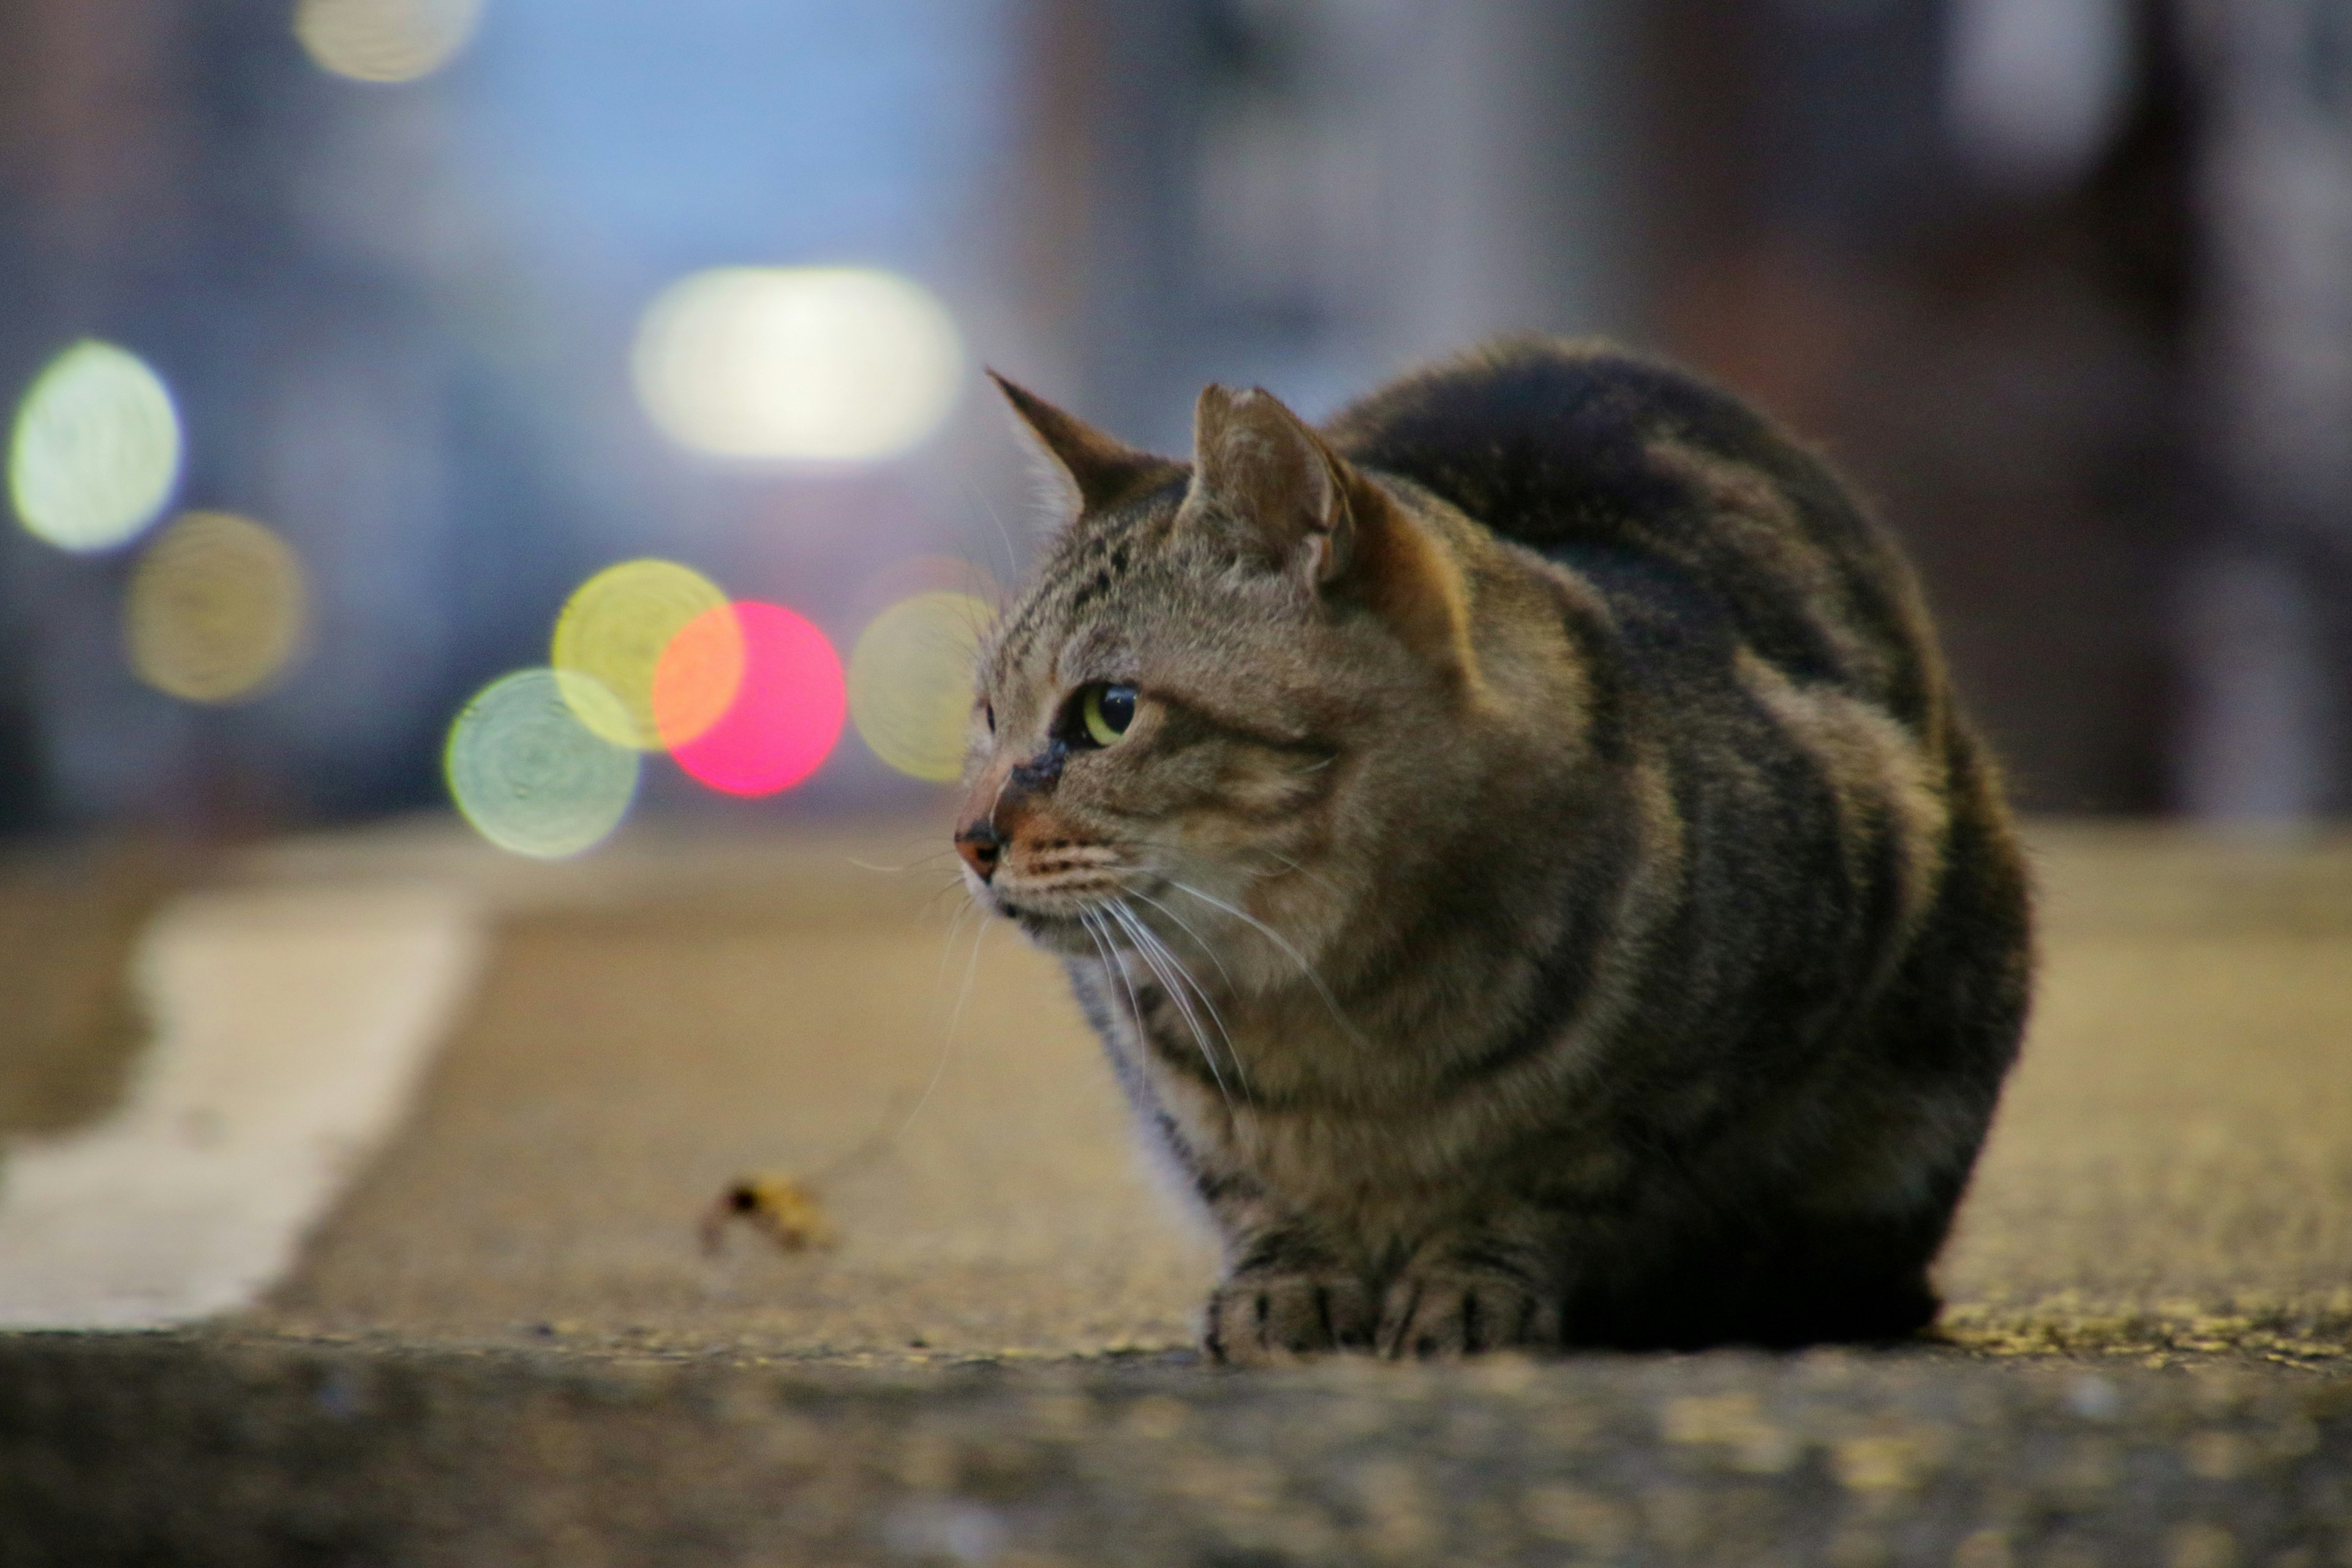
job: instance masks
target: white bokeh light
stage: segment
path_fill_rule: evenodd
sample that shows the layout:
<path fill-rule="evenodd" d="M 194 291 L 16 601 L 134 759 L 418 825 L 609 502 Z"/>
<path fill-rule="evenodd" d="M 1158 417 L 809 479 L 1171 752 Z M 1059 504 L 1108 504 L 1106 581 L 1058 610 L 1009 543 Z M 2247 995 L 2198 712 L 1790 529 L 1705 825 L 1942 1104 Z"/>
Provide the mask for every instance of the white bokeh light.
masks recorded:
<path fill-rule="evenodd" d="M 663 291 L 646 310 L 635 344 L 635 371 L 639 397 L 655 423 L 677 443 L 701 453 L 740 458 L 856 462 L 888 458 L 914 447 L 937 429 L 955 404 L 963 374 L 963 353 L 954 322 L 943 306 L 919 284 L 887 272 L 849 268 L 726 268 L 693 274 Z"/>
<path fill-rule="evenodd" d="M 429 74 L 446 65 L 467 41 L 478 25 L 482 0 L 299 0 L 293 24 L 298 39 L 320 68 L 353 79 L 376 82 L 407 82 Z"/>
<path fill-rule="evenodd" d="M 177 480 L 182 455 L 181 427 L 172 396 L 160 377 L 134 353 L 110 343 L 86 339 L 61 353 L 37 378 L 19 406 L 9 451 L 9 484 L 16 512 L 28 531 L 61 549 L 83 552 L 119 546 L 137 535 L 161 513 Z"/>

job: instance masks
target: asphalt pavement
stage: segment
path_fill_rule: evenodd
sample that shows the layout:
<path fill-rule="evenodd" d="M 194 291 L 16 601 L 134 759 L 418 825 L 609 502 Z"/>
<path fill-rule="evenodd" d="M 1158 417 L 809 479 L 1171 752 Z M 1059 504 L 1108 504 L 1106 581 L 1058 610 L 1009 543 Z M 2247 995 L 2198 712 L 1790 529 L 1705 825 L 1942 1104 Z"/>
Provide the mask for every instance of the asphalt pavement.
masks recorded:
<path fill-rule="evenodd" d="M 1499 1361 L 1460 1368 L 1341 1363 L 1249 1376 L 1202 1367 L 1190 1347 L 1213 1253 L 1132 1151 L 1117 1093 L 1054 968 L 1009 931 L 965 918 L 932 826 L 741 832 L 652 825 L 581 864 L 531 868 L 417 824 L 252 849 L 201 869 L 208 888 L 455 888 L 484 911 L 489 954 L 408 1108 L 260 1300 L 228 1316 L 163 1333 L 0 1335 L 0 1562 L 989 1563 L 1698 1562 L 2324 1567 L 2352 1560 L 2352 840 L 2226 840 L 2138 827 L 2039 826 L 2046 952 L 2034 1025 L 1940 1276 L 1950 1306 L 1937 1337 L 1901 1351 Z M 834 1244 L 787 1251 L 729 1193 L 802 1188 Z M 89 915 L 75 950 L 84 976 L 127 918 Z M 82 979 L 83 1038 L 121 1052 Z M 99 1116 L 105 1098 L 54 1067 L 46 1079 Z"/>

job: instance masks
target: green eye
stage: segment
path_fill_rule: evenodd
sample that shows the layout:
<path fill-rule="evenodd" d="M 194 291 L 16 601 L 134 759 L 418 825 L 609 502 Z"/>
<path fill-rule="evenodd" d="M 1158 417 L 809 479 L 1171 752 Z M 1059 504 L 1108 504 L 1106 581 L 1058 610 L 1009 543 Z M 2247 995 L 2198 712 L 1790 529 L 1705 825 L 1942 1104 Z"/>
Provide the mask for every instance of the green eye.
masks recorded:
<path fill-rule="evenodd" d="M 1080 715 L 1087 738 L 1097 746 L 1107 748 L 1121 742 L 1134 720 L 1137 695 L 1131 685 L 1097 685 L 1087 687 L 1081 696 Z"/>

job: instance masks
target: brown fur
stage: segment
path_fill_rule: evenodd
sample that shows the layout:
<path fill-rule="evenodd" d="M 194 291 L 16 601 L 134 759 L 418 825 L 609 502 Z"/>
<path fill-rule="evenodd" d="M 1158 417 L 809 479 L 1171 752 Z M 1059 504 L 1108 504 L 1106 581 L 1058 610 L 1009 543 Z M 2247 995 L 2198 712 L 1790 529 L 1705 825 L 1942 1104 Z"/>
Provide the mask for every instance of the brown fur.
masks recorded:
<path fill-rule="evenodd" d="M 1346 1346 L 1437 1354 L 1500 1345 L 1783 1343 L 1910 1333 L 1936 1310 L 1925 1271 L 1945 1232 L 2022 1026 L 2029 954 L 2024 881 L 1993 772 L 1954 710 L 1916 589 L 1896 550 L 1822 465 L 1732 399 L 1674 371 L 1587 344 L 1503 342 L 1381 389 L 1317 433 L 1263 392 L 1202 394 L 1191 466 L 1132 451 L 1009 384 L 1006 394 L 1069 482 L 1070 520 L 984 656 L 961 845 L 974 897 L 1062 956 L 1139 1115 L 1225 1237 L 1228 1274 L 1207 1308 L 1209 1350 L 1239 1360 Z M 1105 683 L 1136 690 L 1133 723 L 1114 745 L 1093 744 L 1073 705 Z"/>

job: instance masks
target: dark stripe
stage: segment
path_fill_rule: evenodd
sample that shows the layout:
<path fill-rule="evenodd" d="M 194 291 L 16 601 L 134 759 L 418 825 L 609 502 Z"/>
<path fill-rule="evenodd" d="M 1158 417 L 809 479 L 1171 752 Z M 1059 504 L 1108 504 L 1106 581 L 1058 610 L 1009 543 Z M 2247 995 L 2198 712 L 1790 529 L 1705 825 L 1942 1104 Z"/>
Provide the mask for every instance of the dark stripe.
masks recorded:
<path fill-rule="evenodd" d="M 1621 792 L 1613 798 L 1615 822 L 1596 824 L 1591 830 L 1596 840 L 1618 846 L 1617 853 L 1582 864 L 1559 892 L 1565 915 L 1559 936 L 1542 957 L 1527 992 L 1528 1007 L 1517 1025 L 1480 1056 L 1450 1068 L 1435 1085 L 1438 1095 L 1452 1098 L 1549 1048 L 1562 1036 L 1591 999 L 1598 964 L 1615 932 L 1619 906 L 1637 866 L 1638 849 L 1629 819 L 1636 814 L 1631 797 Z"/>
<path fill-rule="evenodd" d="M 1597 759 L 1606 765 L 1622 766 L 1630 755 L 1631 712 L 1624 659 L 1608 616 L 1579 596 L 1563 592 L 1557 595 L 1562 629 L 1571 645 L 1572 655 L 1588 682 L 1590 707 L 1586 716 Z"/>
<path fill-rule="evenodd" d="M 1161 1039 L 1151 1019 L 1138 1021 L 1136 1031 L 1149 1050 L 1165 1065 L 1192 1078 L 1198 1082 L 1230 1092 L 1234 1086 L 1230 1080 L 1221 1077 L 1222 1068 L 1213 1068 L 1201 1046 L 1188 1036 L 1181 1047 Z"/>
<path fill-rule="evenodd" d="M 1531 1290 L 1538 1289 L 1541 1279 L 1540 1272 L 1528 1267 L 1521 1255 L 1505 1252 L 1495 1246 L 1472 1243 L 1450 1247 L 1447 1253 L 1448 1261 L 1458 1268 L 1499 1276 Z"/>
<path fill-rule="evenodd" d="M 1232 1271 L 1235 1277 L 1251 1272 L 1286 1272 L 1329 1265 L 1329 1252 L 1295 1230 L 1279 1227 L 1256 1236 Z"/>
<path fill-rule="evenodd" d="M 1204 1203 L 1213 1207 L 1231 1198 L 1253 1199 L 1263 1196 L 1263 1188 L 1254 1180 L 1240 1173 L 1230 1171 L 1213 1173 L 1202 1169 L 1195 1176 L 1195 1190 Z"/>
<path fill-rule="evenodd" d="M 1262 729 L 1192 694 L 1157 686 L 1142 688 L 1145 693 L 1168 706 L 1175 715 L 1195 721 L 1203 726 L 1267 750 L 1318 759 L 1337 755 L 1338 747 L 1313 734 L 1286 735 Z M 1181 733 L 1172 743 L 1190 743 Z"/>

